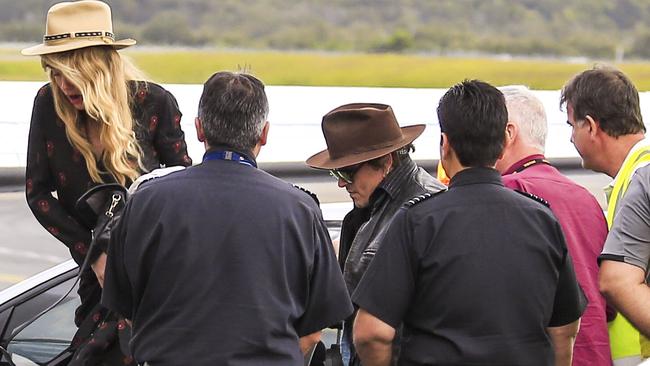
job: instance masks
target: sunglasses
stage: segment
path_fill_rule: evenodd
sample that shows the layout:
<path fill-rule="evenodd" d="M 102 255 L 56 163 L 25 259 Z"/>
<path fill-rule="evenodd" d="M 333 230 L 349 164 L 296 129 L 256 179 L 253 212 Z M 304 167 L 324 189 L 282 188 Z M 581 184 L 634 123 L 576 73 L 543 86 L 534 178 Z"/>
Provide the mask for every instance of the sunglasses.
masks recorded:
<path fill-rule="evenodd" d="M 334 178 L 338 180 L 340 179 L 344 181 L 350 185 L 353 181 L 354 176 L 364 163 L 361 163 L 350 166 L 338 169 L 333 169 L 329 170 L 330 175 L 334 177 Z"/>

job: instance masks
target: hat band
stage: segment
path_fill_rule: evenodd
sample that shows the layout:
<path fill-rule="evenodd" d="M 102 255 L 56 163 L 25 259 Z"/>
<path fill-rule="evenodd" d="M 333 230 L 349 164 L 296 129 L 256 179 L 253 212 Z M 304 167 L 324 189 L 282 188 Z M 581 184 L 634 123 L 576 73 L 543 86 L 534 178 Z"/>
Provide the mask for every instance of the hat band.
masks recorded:
<path fill-rule="evenodd" d="M 330 154 L 332 158 L 339 159 L 348 156 L 352 156 L 376 151 L 391 147 L 397 145 L 404 140 L 404 136 L 400 136 L 400 138 L 396 140 L 389 141 L 367 146 L 356 146 L 358 148 L 347 151 L 343 151 L 338 154 L 336 153 L 332 154 L 331 152 Z"/>
<path fill-rule="evenodd" d="M 74 38 L 90 38 L 101 37 L 106 43 L 108 37 L 113 43 L 115 41 L 113 33 L 109 32 L 99 31 L 94 32 L 87 32 L 65 33 L 53 35 L 48 35 L 44 36 L 44 43 L 50 43 L 53 41 L 58 41 L 63 39 Z"/>

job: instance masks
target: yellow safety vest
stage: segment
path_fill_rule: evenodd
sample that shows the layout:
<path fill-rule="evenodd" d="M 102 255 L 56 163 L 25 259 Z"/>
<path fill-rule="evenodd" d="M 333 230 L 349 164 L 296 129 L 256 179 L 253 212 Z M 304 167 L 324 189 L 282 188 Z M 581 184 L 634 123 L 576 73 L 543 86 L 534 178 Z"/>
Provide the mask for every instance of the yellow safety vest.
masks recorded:
<path fill-rule="evenodd" d="M 437 179 L 445 185 L 449 185 L 450 179 L 447 175 L 441 162 L 439 161 L 437 168 Z"/>
<path fill-rule="evenodd" d="M 613 321 L 608 324 L 612 357 L 615 360 L 621 358 L 639 355 L 646 357 L 650 357 L 650 341 L 642 335 L 619 313 L 617 317 Z M 650 146 L 644 146 L 632 152 L 629 158 L 625 161 L 618 174 L 617 179 L 611 192 L 608 198 L 607 219 L 608 229 L 612 226 L 616 212 L 617 205 L 623 197 L 629 185 L 632 176 L 638 167 L 646 163 L 650 163 Z"/>

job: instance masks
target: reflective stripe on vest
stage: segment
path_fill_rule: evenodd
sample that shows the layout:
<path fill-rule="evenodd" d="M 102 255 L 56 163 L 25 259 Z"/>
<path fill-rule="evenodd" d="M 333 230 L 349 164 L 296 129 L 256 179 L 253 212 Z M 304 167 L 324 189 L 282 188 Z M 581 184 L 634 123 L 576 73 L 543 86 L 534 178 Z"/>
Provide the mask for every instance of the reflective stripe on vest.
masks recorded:
<path fill-rule="evenodd" d="M 616 211 L 616 207 L 624 195 L 629 185 L 632 176 L 641 163 L 650 163 L 650 146 L 646 146 L 634 152 L 628 161 L 622 166 L 608 201 L 607 216 L 607 220 L 608 228 L 611 229 Z"/>
<path fill-rule="evenodd" d="M 617 317 L 613 321 L 608 324 L 612 357 L 614 360 L 625 357 L 641 355 L 641 342 L 646 346 L 646 342 L 637 330 L 619 313 Z M 617 205 L 623 197 L 629 185 L 632 176 L 639 166 L 645 163 L 650 163 L 650 146 L 645 146 L 635 151 L 634 151 L 621 168 L 614 186 L 608 200 L 607 217 L 608 229 L 612 226 L 616 212 Z M 647 350 L 647 347 L 642 347 Z"/>

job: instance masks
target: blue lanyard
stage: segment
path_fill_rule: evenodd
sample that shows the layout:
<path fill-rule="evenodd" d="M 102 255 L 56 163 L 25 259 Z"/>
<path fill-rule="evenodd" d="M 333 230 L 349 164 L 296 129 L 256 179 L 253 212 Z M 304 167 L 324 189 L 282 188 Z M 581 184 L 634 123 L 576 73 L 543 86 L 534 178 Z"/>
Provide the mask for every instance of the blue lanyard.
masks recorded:
<path fill-rule="evenodd" d="M 232 151 L 224 150 L 218 150 L 216 151 L 212 151 L 205 154 L 203 158 L 203 162 L 214 160 L 229 160 L 237 163 L 246 165 L 257 168 L 257 164 L 253 161 L 242 155 Z"/>

